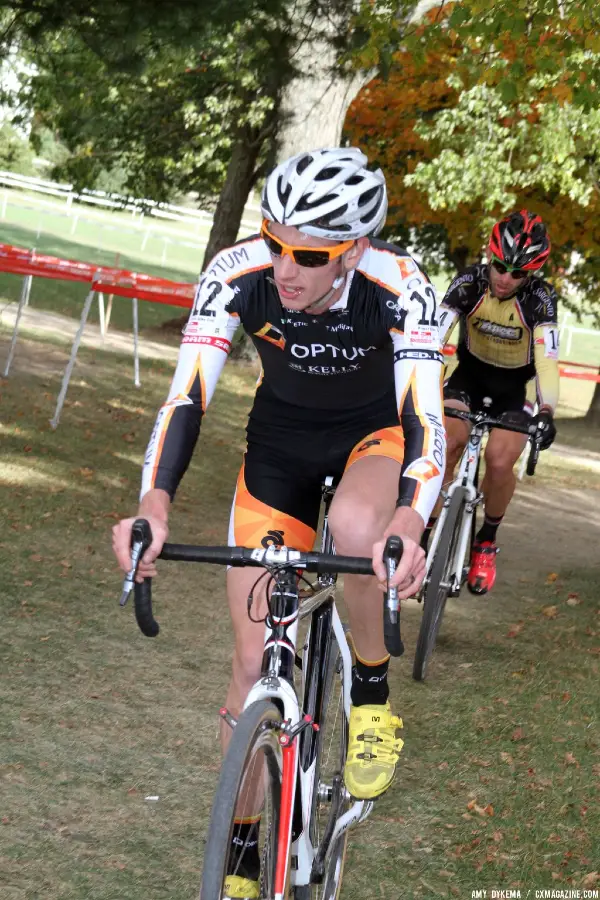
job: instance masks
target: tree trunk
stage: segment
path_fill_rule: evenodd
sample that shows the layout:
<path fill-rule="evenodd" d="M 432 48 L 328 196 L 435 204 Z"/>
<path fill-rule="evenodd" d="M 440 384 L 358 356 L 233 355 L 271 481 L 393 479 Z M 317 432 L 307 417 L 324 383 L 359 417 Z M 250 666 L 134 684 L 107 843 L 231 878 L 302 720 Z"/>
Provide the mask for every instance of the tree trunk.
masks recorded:
<path fill-rule="evenodd" d="M 468 264 L 468 248 L 461 246 L 448 253 L 448 257 L 456 268 L 457 272 L 460 272 L 466 268 Z"/>
<path fill-rule="evenodd" d="M 339 72 L 335 73 L 336 55 L 331 43 L 318 34 L 313 39 L 309 37 L 300 44 L 295 60 L 299 73 L 290 83 L 283 93 L 282 106 L 282 121 L 277 138 L 277 161 L 282 161 L 304 150 L 339 146 L 346 114 L 351 103 L 360 90 L 371 78 L 373 74 L 359 73 L 345 79 Z"/>
<path fill-rule="evenodd" d="M 202 272 L 215 254 L 224 248 L 230 246 L 236 241 L 245 205 L 256 176 L 257 161 L 261 150 L 261 142 L 253 135 L 242 132 L 233 149 L 224 185 L 218 200 L 202 265 Z"/>
<path fill-rule="evenodd" d="M 600 427 L 600 382 L 596 383 L 590 406 L 583 420 L 595 427 Z M 600 377 L 600 369 L 598 374 Z"/>

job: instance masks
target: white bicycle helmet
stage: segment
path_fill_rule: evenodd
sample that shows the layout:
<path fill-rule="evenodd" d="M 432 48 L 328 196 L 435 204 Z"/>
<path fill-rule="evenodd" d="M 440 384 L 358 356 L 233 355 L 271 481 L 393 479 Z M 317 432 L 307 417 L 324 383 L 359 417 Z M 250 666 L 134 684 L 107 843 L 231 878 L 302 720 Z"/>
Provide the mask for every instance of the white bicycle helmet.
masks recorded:
<path fill-rule="evenodd" d="M 349 240 L 379 233 L 385 221 L 387 209 L 385 177 L 380 169 L 371 172 L 366 168 L 367 158 L 358 148 L 330 148 L 300 153 L 277 166 L 267 178 L 261 198 L 262 215 L 268 220 L 295 227 L 306 234 L 338 241 Z"/>

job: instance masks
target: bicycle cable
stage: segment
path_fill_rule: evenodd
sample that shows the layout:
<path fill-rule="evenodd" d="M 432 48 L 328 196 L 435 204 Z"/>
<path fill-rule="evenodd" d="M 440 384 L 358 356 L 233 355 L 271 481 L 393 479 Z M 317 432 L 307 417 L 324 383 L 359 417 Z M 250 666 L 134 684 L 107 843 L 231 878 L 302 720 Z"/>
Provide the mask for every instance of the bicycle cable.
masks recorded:
<path fill-rule="evenodd" d="M 280 592 L 283 586 L 278 576 L 283 573 L 288 569 L 288 565 L 272 568 L 265 565 L 265 570 L 255 581 L 249 593 L 247 600 L 247 612 L 249 620 L 256 624 L 266 623 L 268 617 L 273 621 L 273 612 L 271 604 L 271 597 L 269 593 L 269 586 L 273 581 Z M 266 592 L 267 615 L 263 618 L 253 618 L 251 611 L 254 600 L 254 593 L 258 585 L 269 574 L 270 578 L 266 585 Z M 313 594 L 316 590 L 314 585 L 303 575 L 299 574 L 297 579 L 301 583 L 305 583 L 310 589 Z"/>

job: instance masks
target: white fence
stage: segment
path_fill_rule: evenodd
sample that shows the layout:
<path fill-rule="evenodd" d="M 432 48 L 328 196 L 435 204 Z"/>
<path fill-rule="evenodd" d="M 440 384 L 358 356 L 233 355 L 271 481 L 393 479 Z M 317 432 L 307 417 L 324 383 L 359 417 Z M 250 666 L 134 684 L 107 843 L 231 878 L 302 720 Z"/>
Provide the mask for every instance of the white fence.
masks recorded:
<path fill-rule="evenodd" d="M 81 224 L 93 225 L 102 232 L 118 232 L 139 235 L 139 249 L 144 253 L 150 240 L 158 243 L 156 261 L 163 266 L 171 262 L 168 258 L 170 245 L 201 251 L 205 248 L 213 217 L 211 213 L 170 204 L 161 204 L 145 199 L 120 197 L 99 191 L 75 192 L 72 185 L 0 171 L 0 186 L 4 185 L 5 190 L 0 192 L 0 220 L 7 220 L 8 206 L 38 212 L 37 239 L 43 230 L 42 220 L 44 216 L 63 218 L 70 221 L 69 234 L 74 236 Z M 249 234 L 258 231 L 260 226 L 259 207 L 250 202 L 246 205 L 245 216 L 241 223 L 242 233 Z M 16 202 L 10 203 L 14 190 L 27 192 Z M 112 213 L 131 213 L 131 218 L 123 215 L 119 221 L 111 220 Z M 80 203 L 90 204 L 89 210 L 82 209 Z"/>
<path fill-rule="evenodd" d="M 571 355 L 573 339 L 573 336 L 578 334 L 591 336 L 598 341 L 598 363 L 600 366 L 600 330 L 580 327 L 569 324 L 569 320 L 573 314 L 569 311 L 566 311 L 559 325 L 559 335 L 561 343 L 561 349 L 567 357 Z"/>
<path fill-rule="evenodd" d="M 211 212 L 165 203 L 158 203 L 152 200 L 131 197 L 99 191 L 87 190 L 75 191 L 73 185 L 60 183 L 0 170 L 0 183 L 10 188 L 23 190 L 50 195 L 64 199 L 66 210 L 70 212 L 73 202 L 84 203 L 118 211 L 131 212 L 133 217 L 142 218 L 147 215 L 157 218 L 186 222 L 202 223 L 210 226 L 213 216 Z M 256 220 L 246 218 L 242 220 L 242 227 L 253 229 L 257 224 Z M 260 208 L 250 200 L 246 207 L 246 213 L 258 212 Z"/>

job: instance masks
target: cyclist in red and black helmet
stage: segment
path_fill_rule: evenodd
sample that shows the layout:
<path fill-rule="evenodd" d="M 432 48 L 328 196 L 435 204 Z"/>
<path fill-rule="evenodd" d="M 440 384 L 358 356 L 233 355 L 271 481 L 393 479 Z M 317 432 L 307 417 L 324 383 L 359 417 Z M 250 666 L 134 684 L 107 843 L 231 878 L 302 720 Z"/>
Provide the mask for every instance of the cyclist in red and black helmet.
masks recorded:
<path fill-rule="evenodd" d="M 548 234 L 540 216 L 525 210 L 513 213 L 496 224 L 493 228 L 489 243 L 490 263 L 494 261 L 504 264 L 505 268 L 530 272 L 540 269 L 546 261 L 550 253 L 551 246 Z"/>
<path fill-rule="evenodd" d="M 448 289 L 440 309 L 441 339 L 446 343 L 456 323 L 461 322 L 457 351 L 458 365 L 445 384 L 445 404 L 461 409 L 482 410 L 484 397 L 492 400 L 491 415 L 505 417 L 520 424 L 530 419 L 535 400 L 538 404 L 537 423 L 543 435 L 542 448 L 549 447 L 556 434 L 552 415 L 557 403 L 559 382 L 558 361 L 557 297 L 553 288 L 537 274 L 550 254 L 550 240 L 541 217 L 525 209 L 512 213 L 494 225 L 489 243 L 487 263 L 471 266 L 457 276 Z M 496 575 L 496 533 L 512 497 L 516 483 L 513 468 L 523 449 L 526 439 L 522 434 L 496 429 L 491 432 L 486 449 L 486 474 L 482 484 L 485 501 L 485 518 L 474 545 L 467 585 L 473 593 L 484 594 L 493 586 Z M 449 418 L 446 423 L 448 444 L 447 480 L 458 461 L 468 438 L 468 426 L 459 420 Z"/>

